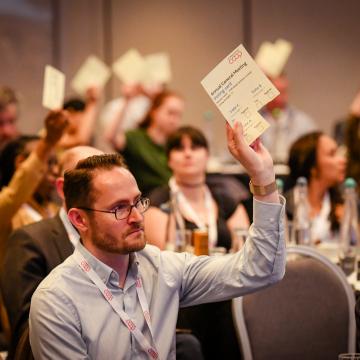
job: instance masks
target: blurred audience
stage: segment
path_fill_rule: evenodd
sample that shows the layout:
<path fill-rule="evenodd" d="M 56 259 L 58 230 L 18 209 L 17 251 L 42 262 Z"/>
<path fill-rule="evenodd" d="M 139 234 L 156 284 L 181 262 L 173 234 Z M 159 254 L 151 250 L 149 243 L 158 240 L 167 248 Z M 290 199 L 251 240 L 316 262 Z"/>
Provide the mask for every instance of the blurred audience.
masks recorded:
<path fill-rule="evenodd" d="M 0 277 L 2 294 L 9 319 L 11 331 L 11 339 L 8 360 L 12 359 L 15 353 L 16 347 L 21 336 L 27 327 L 31 296 L 39 284 L 50 272 L 54 268 L 65 260 L 73 251 L 79 240 L 79 235 L 68 219 L 64 201 L 63 186 L 63 175 L 65 171 L 73 169 L 78 161 L 89 156 L 102 154 L 100 150 L 86 146 L 79 146 L 65 151 L 60 158 L 60 164 L 61 176 L 56 179 L 56 186 L 58 194 L 62 201 L 62 206 L 56 216 L 18 229 L 11 234 Z"/>
<path fill-rule="evenodd" d="M 138 129 L 130 130 L 125 132 L 120 129 L 107 132 L 107 140 L 112 143 L 113 147 L 123 155 L 131 172 L 135 177 L 141 191 L 146 194 L 156 187 L 167 183 L 170 177 L 171 172 L 167 164 L 167 159 L 165 151 L 165 144 L 169 136 L 178 129 L 184 109 L 184 103 L 181 97 L 172 91 L 164 91 L 155 97 L 149 110 Z"/>
<path fill-rule="evenodd" d="M 7 160 L 3 153 L 1 155 L 0 165 L 1 173 L 1 183 L 6 185 L 0 187 L 0 268 L 7 248 L 8 237 L 13 227 L 12 220 L 23 204 L 31 200 L 34 193 L 43 179 L 47 171 L 48 161 L 55 146 L 61 137 L 68 123 L 66 113 L 62 112 L 51 112 L 45 119 L 46 136 L 38 141 L 34 148 L 28 156 L 21 154 L 16 157 L 12 166 L 16 169 L 11 178 L 4 181 L 3 176 L 8 169 L 5 172 L 4 164 Z M 0 312 L 2 328 L 7 336 L 9 332 L 8 321 L 2 306 L 2 301 L 0 298 Z"/>
<path fill-rule="evenodd" d="M 310 207 L 311 229 L 311 238 L 315 243 L 322 242 L 331 242 L 336 240 L 335 234 L 338 231 L 343 208 L 343 200 L 338 186 L 345 180 L 346 168 L 346 158 L 338 151 L 338 147 L 334 139 L 318 131 L 310 133 L 301 137 L 291 146 L 289 157 L 290 176 L 287 180 L 287 188 L 294 188 L 296 181 L 299 177 L 305 177 L 308 182 L 308 198 Z M 288 195 L 287 211 L 291 218 L 295 207 L 294 206 L 293 192 L 289 190 Z"/>
<path fill-rule="evenodd" d="M 14 91 L 10 88 L 6 86 L 0 86 L 0 151 L 7 141 L 14 139 L 19 133 L 17 128 L 18 108 L 18 100 L 16 95 Z"/>
<path fill-rule="evenodd" d="M 360 115 L 357 117 L 352 117 L 347 120 L 346 129 L 345 139 L 345 143 L 347 150 L 347 160 L 348 158 L 347 167 L 347 176 L 354 178 L 358 185 L 358 193 L 360 196 Z"/>
<path fill-rule="evenodd" d="M 288 159 L 289 150 L 292 143 L 297 140 L 300 136 L 315 130 L 317 127 L 313 120 L 306 114 L 293 106 L 289 104 L 289 81 L 286 75 L 284 73 L 276 78 L 269 78 L 273 83 L 280 93 L 277 97 L 266 105 L 261 111 L 261 113 L 271 125 L 261 137 L 263 143 L 269 150 L 275 163 L 279 163 L 286 164 Z"/>
<path fill-rule="evenodd" d="M 66 132 L 59 142 L 57 147 L 63 149 L 68 149 L 75 146 L 85 145 L 89 145 L 93 143 L 93 138 L 95 129 L 95 125 L 99 107 L 100 93 L 97 88 L 92 87 L 87 90 L 85 102 L 79 98 L 72 98 L 64 103 L 63 109 L 68 111 L 69 125 Z"/>
<path fill-rule="evenodd" d="M 353 126 L 353 122 L 354 122 L 356 118 L 360 118 L 360 89 L 356 94 L 350 105 L 349 110 L 349 115 L 346 117 L 335 122 L 333 130 L 335 140 L 336 140 L 339 145 L 344 145 L 348 146 L 348 142 L 351 141 L 351 137 L 349 140 L 349 135 L 351 135 L 347 129 L 348 129 L 350 125 L 350 131 L 354 130 Z M 354 145 L 351 142 L 349 146 Z"/>
<path fill-rule="evenodd" d="M 5 184 L 1 187 L 0 196 L 0 264 L 6 248 L 7 239 L 12 229 L 12 219 L 24 203 L 30 201 L 39 185 L 44 178 L 48 168 L 48 162 L 51 157 L 54 148 L 64 132 L 68 123 L 66 112 L 51 112 L 45 119 L 46 136 L 42 139 L 38 140 L 32 151 L 27 154 L 25 153 L 17 154 L 12 165 L 14 170 L 11 179 L 2 177 L 9 170 L 4 168 L 8 160 L 2 152 L 0 163 L 1 173 L 1 184 Z"/>

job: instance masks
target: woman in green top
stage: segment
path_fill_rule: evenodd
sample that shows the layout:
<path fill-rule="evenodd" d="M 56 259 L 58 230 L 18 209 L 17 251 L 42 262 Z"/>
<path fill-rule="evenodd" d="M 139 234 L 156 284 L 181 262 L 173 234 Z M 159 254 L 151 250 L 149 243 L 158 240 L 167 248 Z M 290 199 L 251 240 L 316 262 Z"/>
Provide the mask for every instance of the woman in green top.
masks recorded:
<path fill-rule="evenodd" d="M 116 150 L 122 153 L 130 170 L 137 180 L 139 188 L 144 194 L 148 193 L 153 189 L 161 185 L 167 184 L 171 174 L 167 164 L 167 158 L 164 147 L 169 136 L 176 131 L 179 127 L 184 108 L 184 102 L 180 96 L 173 92 L 169 91 L 164 91 L 155 97 L 151 106 L 147 114 L 138 129 L 132 130 L 125 132 L 117 129 L 109 139 Z"/>

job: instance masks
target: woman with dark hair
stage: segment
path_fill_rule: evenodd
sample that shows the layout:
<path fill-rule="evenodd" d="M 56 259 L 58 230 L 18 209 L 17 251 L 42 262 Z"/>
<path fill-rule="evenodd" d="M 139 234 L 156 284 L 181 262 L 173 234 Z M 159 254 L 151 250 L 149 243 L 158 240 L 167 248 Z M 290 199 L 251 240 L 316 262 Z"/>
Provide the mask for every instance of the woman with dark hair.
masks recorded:
<path fill-rule="evenodd" d="M 287 180 L 287 188 L 295 187 L 296 181 L 299 177 L 305 177 L 308 182 L 308 198 L 310 207 L 311 229 L 311 235 L 312 239 L 315 243 L 332 241 L 334 233 L 339 229 L 339 219 L 341 218 L 342 206 L 342 198 L 340 193 L 338 187 L 345 179 L 346 167 L 346 160 L 344 156 L 339 153 L 337 144 L 332 138 L 320 132 L 312 132 L 301 137 L 291 146 L 289 158 L 289 162 L 290 174 Z M 291 218 L 293 211 L 293 199 L 290 195 L 287 210 Z"/>
<path fill-rule="evenodd" d="M 165 91 L 155 96 L 147 114 L 138 129 L 130 130 L 125 132 L 118 129 L 109 134 L 108 139 L 117 151 L 121 152 L 125 159 L 130 170 L 135 177 L 139 187 L 143 193 L 147 193 L 156 187 L 167 183 L 171 173 L 167 165 L 165 149 L 165 144 L 169 136 L 179 127 L 184 108 L 184 103 L 181 97 L 172 91 Z"/>
<path fill-rule="evenodd" d="M 161 249 L 174 249 L 176 231 L 191 230 L 198 228 L 207 228 L 210 248 L 217 247 L 224 247 L 228 251 L 232 248 L 237 251 L 241 245 L 236 243 L 232 236 L 233 230 L 238 227 L 248 229 L 249 221 L 246 211 L 242 205 L 236 203 L 223 188 L 214 187 L 206 183 L 206 167 L 209 154 L 208 145 L 206 139 L 201 131 L 191 126 L 185 126 L 180 128 L 169 137 L 166 148 L 169 166 L 173 172 L 168 185 L 155 189 L 150 195 L 151 206 L 144 215 L 144 225 L 147 242 L 157 246 Z M 224 358 L 229 359 L 241 358 L 235 331 L 232 320 L 231 301 L 216 302 L 180 309 L 178 323 L 178 328 L 189 328 L 201 342 L 205 358 L 214 359 Z M 216 326 L 208 326 L 208 322 L 203 320 L 211 318 Z"/>
<path fill-rule="evenodd" d="M 238 249 L 239 245 L 233 243 L 232 234 L 234 229 L 241 227 L 247 229 L 249 225 L 249 220 L 246 211 L 242 205 L 237 203 L 227 195 L 224 189 L 212 187 L 206 183 L 206 167 L 209 154 L 207 141 L 202 132 L 192 126 L 186 126 L 179 129 L 169 137 L 166 148 L 169 166 L 173 173 L 173 177 L 169 179 L 169 184 L 155 190 L 150 194 L 151 206 L 145 216 L 145 225 L 147 241 L 163 249 L 173 247 L 175 240 L 176 225 L 185 229 L 208 228 L 210 247 L 222 246 L 228 250 L 232 248 Z"/>

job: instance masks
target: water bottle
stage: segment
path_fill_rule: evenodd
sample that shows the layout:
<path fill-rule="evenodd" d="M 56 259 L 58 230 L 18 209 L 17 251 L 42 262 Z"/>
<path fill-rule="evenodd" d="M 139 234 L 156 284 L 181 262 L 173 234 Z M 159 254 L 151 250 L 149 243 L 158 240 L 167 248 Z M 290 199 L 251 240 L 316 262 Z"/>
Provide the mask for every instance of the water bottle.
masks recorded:
<path fill-rule="evenodd" d="M 289 221 L 287 216 L 286 211 L 284 217 L 285 217 L 284 222 L 284 230 L 285 240 L 286 244 L 290 244 L 290 230 L 289 232 L 290 226 Z M 284 182 L 281 178 L 277 178 L 276 181 L 278 191 L 279 195 L 283 195 L 284 189 Z"/>
<path fill-rule="evenodd" d="M 347 276 L 351 274 L 356 270 L 356 248 L 359 241 L 359 233 L 357 201 L 356 184 L 355 180 L 351 178 L 347 178 L 344 184 L 344 212 L 340 230 L 340 240 L 339 255 L 340 265 Z"/>
<path fill-rule="evenodd" d="M 303 177 L 299 177 L 297 180 L 296 185 L 294 189 L 294 199 L 295 207 L 293 223 L 293 243 L 300 245 L 304 245 L 311 246 L 311 235 L 310 208 L 308 200 L 308 191 L 307 180 Z"/>

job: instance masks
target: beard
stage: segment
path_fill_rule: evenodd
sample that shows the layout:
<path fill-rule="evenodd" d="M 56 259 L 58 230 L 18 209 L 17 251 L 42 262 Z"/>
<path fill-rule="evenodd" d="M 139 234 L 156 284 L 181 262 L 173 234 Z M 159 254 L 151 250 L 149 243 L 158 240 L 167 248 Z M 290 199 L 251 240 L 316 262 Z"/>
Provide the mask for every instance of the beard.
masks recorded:
<path fill-rule="evenodd" d="M 92 231 L 92 241 L 95 246 L 101 250 L 111 253 L 124 255 L 142 250 L 145 246 L 146 242 L 142 223 L 136 223 L 131 225 L 128 229 L 121 234 L 114 235 L 114 232 L 106 231 L 102 233 L 99 232 L 98 228 L 94 231 Z M 95 226 L 96 229 L 96 223 Z"/>

